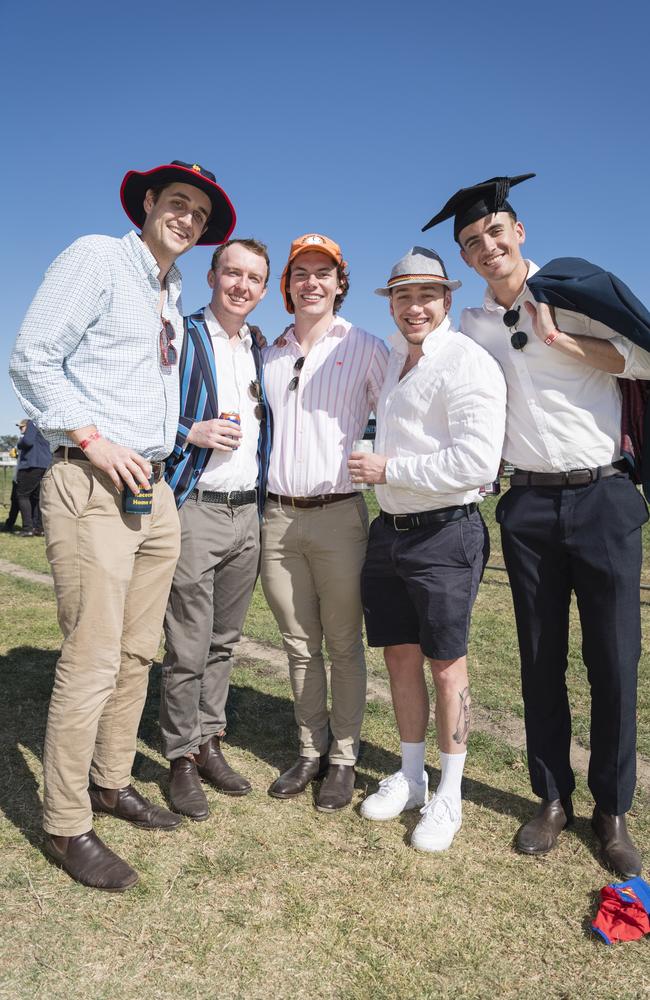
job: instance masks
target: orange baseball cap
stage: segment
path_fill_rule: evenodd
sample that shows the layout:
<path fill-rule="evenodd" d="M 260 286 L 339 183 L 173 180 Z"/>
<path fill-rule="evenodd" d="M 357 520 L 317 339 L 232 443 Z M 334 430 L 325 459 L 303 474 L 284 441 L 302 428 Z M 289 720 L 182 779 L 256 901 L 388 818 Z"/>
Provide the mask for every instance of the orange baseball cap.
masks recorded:
<path fill-rule="evenodd" d="M 287 289 L 287 277 L 289 266 L 299 254 L 311 251 L 321 252 L 331 257 L 337 265 L 347 266 L 344 260 L 340 246 L 326 236 L 314 233 L 308 233 L 298 238 L 292 242 L 288 259 L 280 279 L 280 287 L 287 311 L 292 314 L 295 310 L 288 298 Z"/>

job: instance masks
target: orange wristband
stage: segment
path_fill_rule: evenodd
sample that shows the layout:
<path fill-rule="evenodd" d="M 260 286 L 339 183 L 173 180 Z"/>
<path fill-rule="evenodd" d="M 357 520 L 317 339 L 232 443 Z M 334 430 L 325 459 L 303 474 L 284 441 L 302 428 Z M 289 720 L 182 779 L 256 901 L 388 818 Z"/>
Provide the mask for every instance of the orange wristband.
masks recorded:
<path fill-rule="evenodd" d="M 79 447 L 81 450 L 85 450 L 89 444 L 93 441 L 103 437 L 97 430 L 87 438 L 79 442 Z"/>
<path fill-rule="evenodd" d="M 544 339 L 544 343 L 549 346 L 559 337 L 560 331 L 558 330 L 554 330 Z"/>

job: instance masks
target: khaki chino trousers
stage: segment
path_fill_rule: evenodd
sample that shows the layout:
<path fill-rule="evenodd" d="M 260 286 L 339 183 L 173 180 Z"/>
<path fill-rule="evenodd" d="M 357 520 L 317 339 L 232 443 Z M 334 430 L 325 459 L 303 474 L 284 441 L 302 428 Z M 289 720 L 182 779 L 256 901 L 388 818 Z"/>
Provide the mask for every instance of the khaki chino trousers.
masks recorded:
<path fill-rule="evenodd" d="M 287 654 L 302 756 L 315 757 L 329 753 L 330 763 L 352 765 L 357 758 L 366 697 L 366 668 L 362 636 L 362 612 L 360 594 L 360 574 L 365 557 L 368 534 L 368 513 L 361 495 L 318 508 L 300 509 L 283 506 L 267 498 L 262 527 L 261 580 L 265 596 L 279 626 Z M 331 712 L 327 704 L 327 681 L 322 648 L 324 638 L 331 663 Z M 329 746 L 329 728 L 332 734 L 332 742 Z"/>
<path fill-rule="evenodd" d="M 70 837 L 89 831 L 93 822 L 88 790 L 89 775 L 101 787 L 118 788 L 129 785 L 139 723 L 145 701 L 151 660 L 157 653 L 166 603 L 179 551 L 179 522 L 172 491 L 163 480 L 155 485 L 151 515 L 122 514 L 120 497 L 108 476 L 85 461 L 55 460 L 42 481 L 41 502 L 48 557 L 53 574 L 60 626 L 64 637 L 49 708 L 44 753 L 44 829 L 51 834 Z"/>

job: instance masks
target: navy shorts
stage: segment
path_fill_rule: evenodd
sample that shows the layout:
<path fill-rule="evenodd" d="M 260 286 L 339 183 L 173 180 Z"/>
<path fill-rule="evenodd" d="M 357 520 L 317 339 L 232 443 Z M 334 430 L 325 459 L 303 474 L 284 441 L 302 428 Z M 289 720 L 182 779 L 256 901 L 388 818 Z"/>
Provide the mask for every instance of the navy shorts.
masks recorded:
<path fill-rule="evenodd" d="M 418 644 L 427 658 L 443 660 L 456 659 L 466 654 L 471 612 L 489 553 L 489 536 L 481 515 L 477 512 L 458 520 L 405 531 L 398 531 L 386 524 L 380 516 L 371 524 L 367 554 L 361 577 L 362 600 L 368 643 L 372 647 L 406 644 Z"/>

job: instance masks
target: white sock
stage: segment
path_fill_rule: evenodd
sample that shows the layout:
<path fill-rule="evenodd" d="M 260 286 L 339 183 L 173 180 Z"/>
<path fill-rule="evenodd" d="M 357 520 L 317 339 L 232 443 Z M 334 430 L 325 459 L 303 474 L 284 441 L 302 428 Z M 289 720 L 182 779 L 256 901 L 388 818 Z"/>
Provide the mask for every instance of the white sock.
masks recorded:
<path fill-rule="evenodd" d="M 402 758 L 401 771 L 408 779 L 415 783 L 420 784 L 424 781 L 425 742 L 417 743 L 401 742 L 401 752 Z"/>
<path fill-rule="evenodd" d="M 448 798 L 460 807 L 461 801 L 461 783 L 467 752 L 455 754 L 440 752 L 441 778 L 436 794 Z"/>

